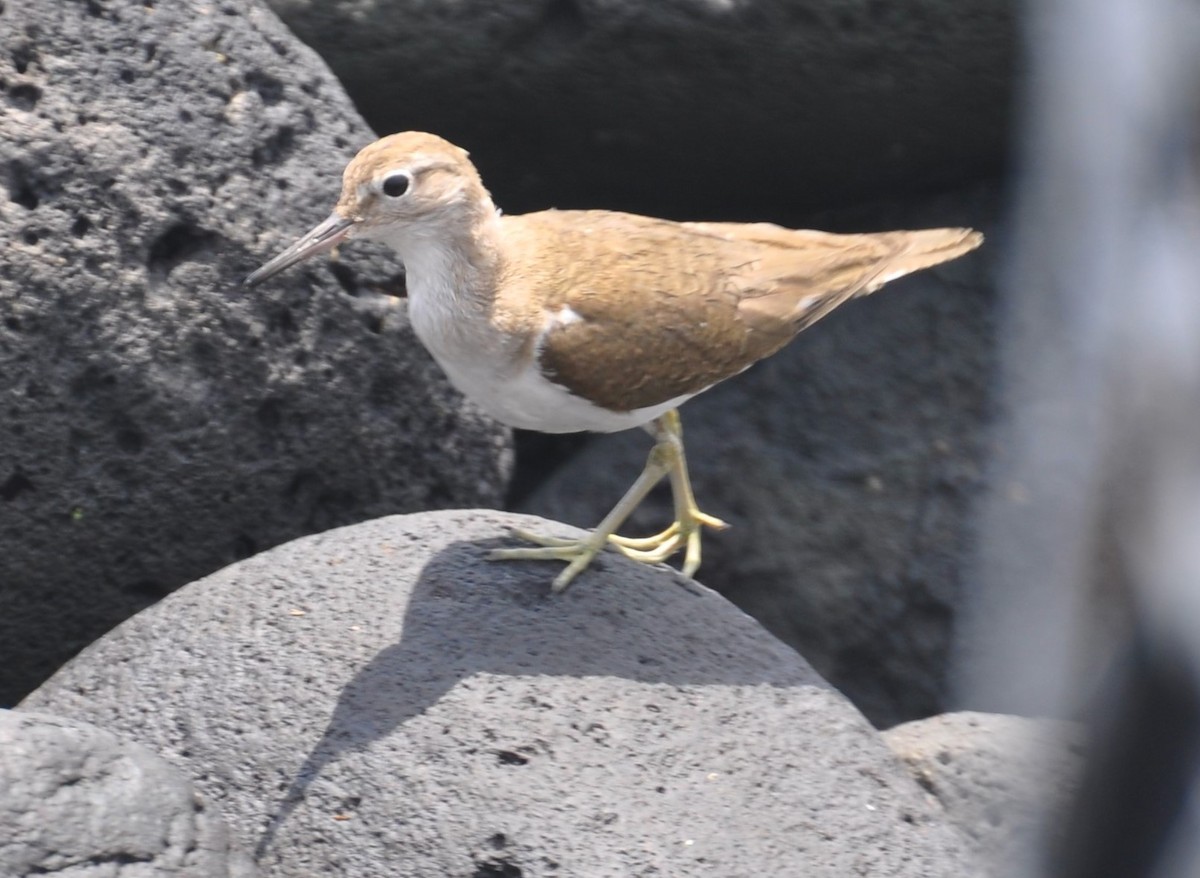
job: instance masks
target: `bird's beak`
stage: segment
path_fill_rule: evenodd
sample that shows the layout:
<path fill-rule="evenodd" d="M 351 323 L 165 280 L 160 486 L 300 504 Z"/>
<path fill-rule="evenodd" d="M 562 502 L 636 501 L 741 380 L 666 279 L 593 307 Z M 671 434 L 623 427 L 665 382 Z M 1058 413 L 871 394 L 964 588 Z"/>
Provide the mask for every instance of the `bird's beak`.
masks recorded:
<path fill-rule="evenodd" d="M 354 218 L 346 218 L 335 212 L 325 220 L 281 253 L 247 276 L 242 282 L 244 286 L 253 286 L 302 261 L 317 253 L 330 249 L 346 238 L 358 221 Z"/>

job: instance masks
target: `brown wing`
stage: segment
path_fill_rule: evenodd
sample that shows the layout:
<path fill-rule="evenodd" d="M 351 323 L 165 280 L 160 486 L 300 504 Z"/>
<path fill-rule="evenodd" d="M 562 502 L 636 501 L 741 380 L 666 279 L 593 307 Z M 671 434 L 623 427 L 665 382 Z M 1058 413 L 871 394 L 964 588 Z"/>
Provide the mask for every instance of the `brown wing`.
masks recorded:
<path fill-rule="evenodd" d="M 811 231 L 794 231 L 767 224 L 683 224 L 626 214 L 599 211 L 549 212 L 506 218 L 506 236 L 526 254 L 536 249 L 539 259 L 521 259 L 506 288 L 536 293 L 549 328 L 539 340 L 539 364 L 548 378 L 581 396 L 612 410 L 632 410 L 699 392 L 778 350 L 799 332 L 852 296 L 873 291 L 890 279 L 966 252 L 978 243 L 964 229 L 843 236 Z M 572 314 L 579 319 L 553 320 L 555 314 Z"/>

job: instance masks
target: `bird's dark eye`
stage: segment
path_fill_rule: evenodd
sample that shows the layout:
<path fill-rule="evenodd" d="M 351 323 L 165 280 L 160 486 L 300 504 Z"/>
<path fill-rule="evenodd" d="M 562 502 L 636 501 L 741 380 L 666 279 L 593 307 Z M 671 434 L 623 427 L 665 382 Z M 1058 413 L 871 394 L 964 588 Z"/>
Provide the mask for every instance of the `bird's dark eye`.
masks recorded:
<path fill-rule="evenodd" d="M 389 197 L 398 197 L 403 195 L 408 189 L 410 185 L 411 179 L 407 173 L 398 172 L 389 175 L 385 178 L 382 184 L 382 192 Z"/>

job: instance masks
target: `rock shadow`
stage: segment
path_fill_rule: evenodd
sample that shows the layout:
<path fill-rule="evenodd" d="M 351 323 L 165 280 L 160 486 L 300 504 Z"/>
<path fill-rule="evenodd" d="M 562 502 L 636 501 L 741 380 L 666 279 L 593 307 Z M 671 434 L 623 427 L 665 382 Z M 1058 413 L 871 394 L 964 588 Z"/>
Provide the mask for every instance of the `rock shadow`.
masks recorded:
<path fill-rule="evenodd" d="M 800 656 L 714 592 L 674 572 L 645 567 L 608 551 L 565 594 L 551 595 L 548 585 L 557 567 L 549 562 L 487 562 L 489 549 L 512 543 L 507 538 L 452 542 L 423 566 L 406 608 L 400 640 L 376 653 L 343 687 L 324 732 L 305 758 L 255 848 L 261 859 L 290 815 L 303 803 L 310 785 L 342 754 L 369 747 L 433 705 L 458 682 L 477 673 L 518 676 L 618 677 L 640 683 L 801 686 L 829 686 Z"/>

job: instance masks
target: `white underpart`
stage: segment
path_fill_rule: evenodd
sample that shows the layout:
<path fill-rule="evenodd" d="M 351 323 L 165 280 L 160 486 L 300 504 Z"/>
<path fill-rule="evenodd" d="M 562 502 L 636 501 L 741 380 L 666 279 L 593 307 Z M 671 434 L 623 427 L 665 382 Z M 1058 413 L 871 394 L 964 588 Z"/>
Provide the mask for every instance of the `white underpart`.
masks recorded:
<path fill-rule="evenodd" d="M 463 393 L 473 398 L 494 417 L 512 426 L 550 433 L 564 433 L 585 431 L 600 432 L 615 432 L 643 425 L 690 399 L 691 394 L 678 397 L 655 406 L 619 413 L 600 408 L 546 379 L 534 363 L 504 384 L 502 395 L 494 395 L 486 401 L 476 397 L 448 371 L 452 381 Z"/>
<path fill-rule="evenodd" d="M 452 256 L 436 237 L 406 237 L 400 241 L 386 240 L 399 252 L 405 264 L 408 287 L 409 315 L 414 331 L 453 384 L 461 392 L 491 416 L 512 427 L 550 433 L 591 432 L 614 432 L 640 426 L 682 404 L 694 394 L 683 395 L 657 405 L 626 412 L 612 412 L 591 403 L 545 378 L 536 364 L 543 337 L 553 328 L 582 321 L 583 317 L 568 306 L 548 314 L 531 362 L 504 366 L 506 355 L 493 327 L 482 320 L 472 321 L 464 313 L 460 297 L 453 288 L 448 265 Z"/>

